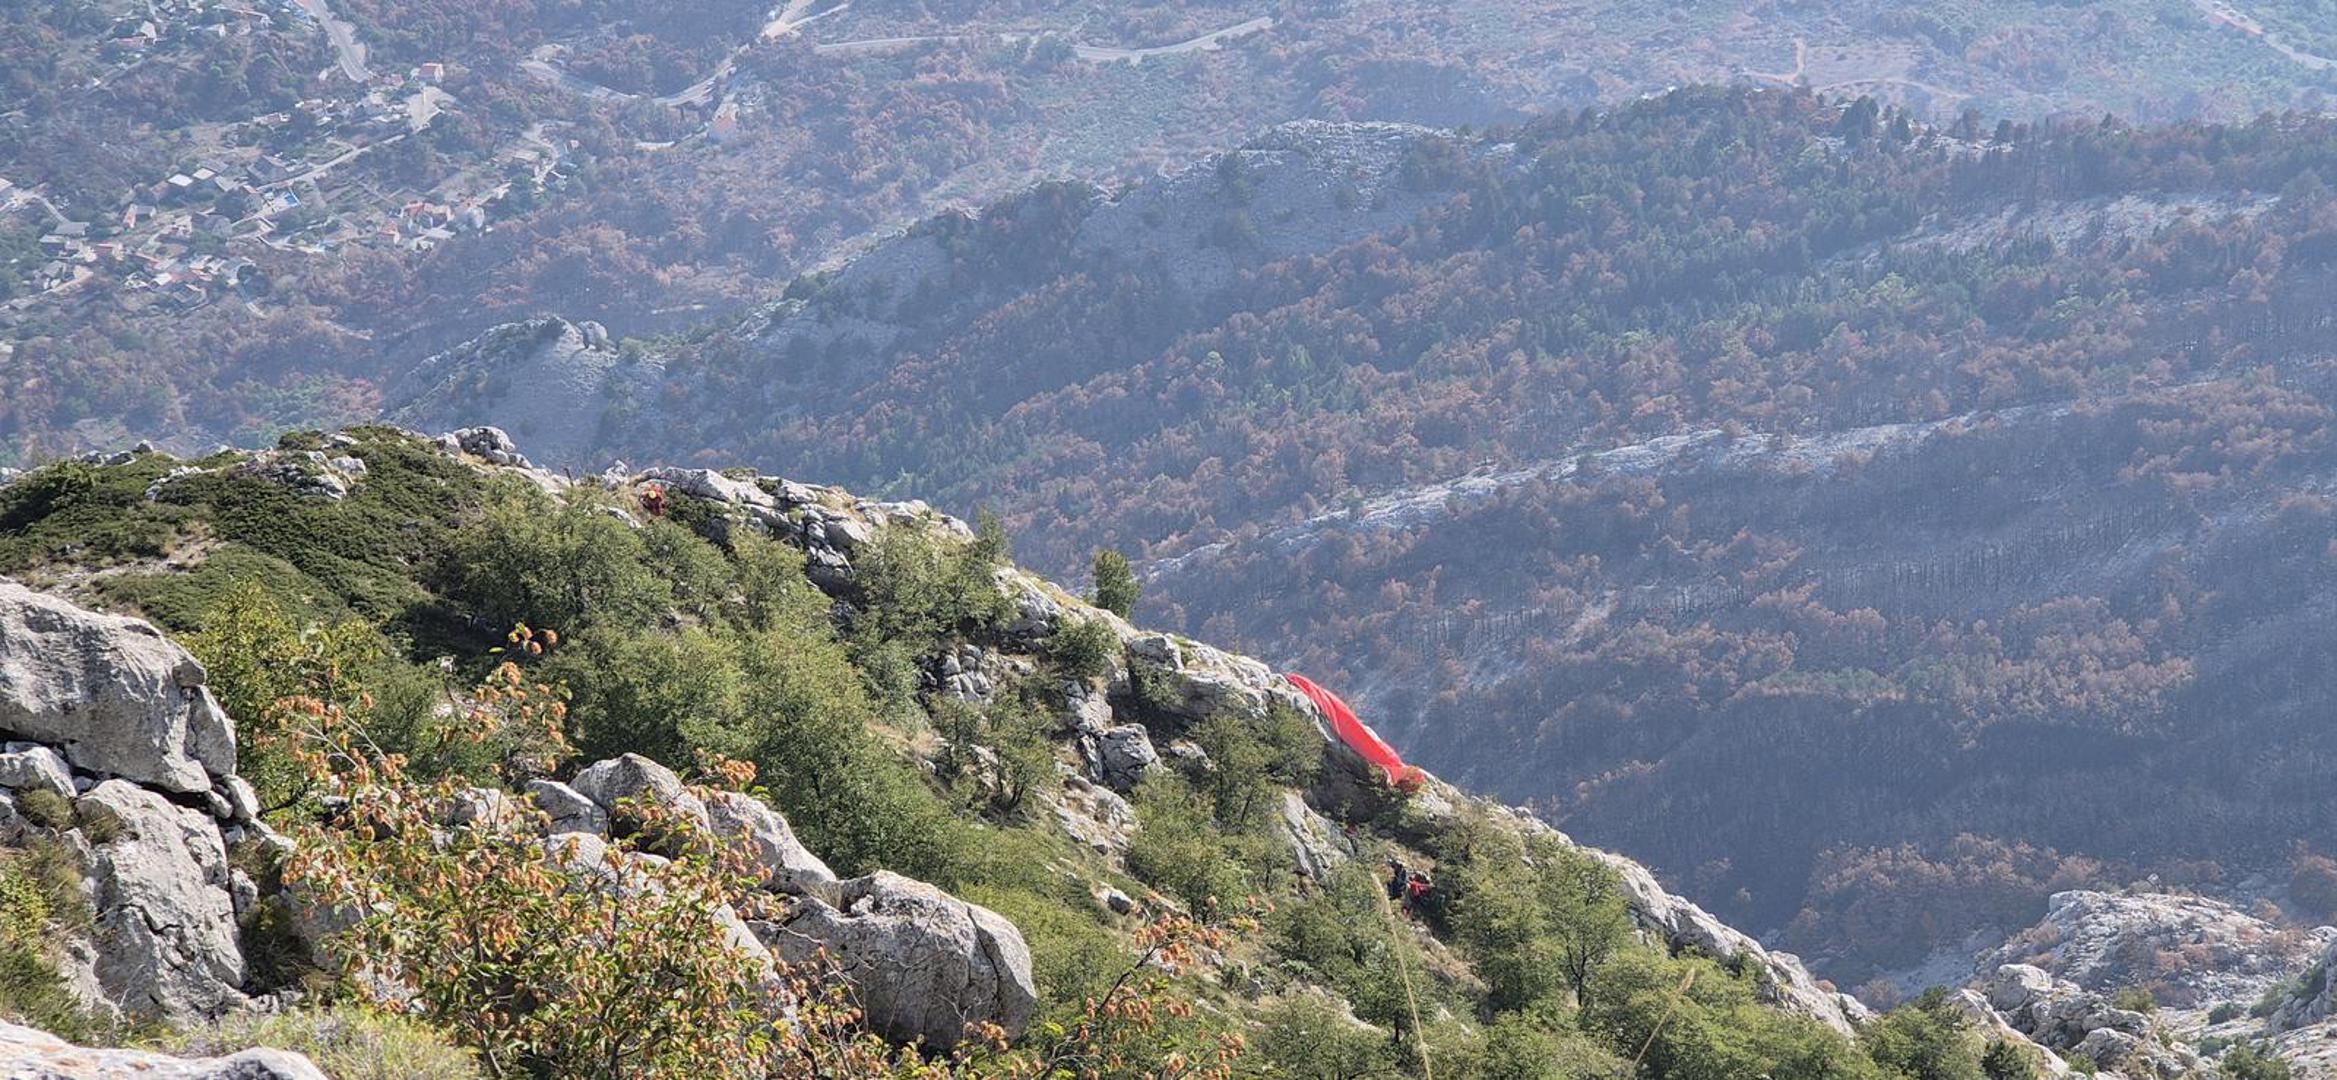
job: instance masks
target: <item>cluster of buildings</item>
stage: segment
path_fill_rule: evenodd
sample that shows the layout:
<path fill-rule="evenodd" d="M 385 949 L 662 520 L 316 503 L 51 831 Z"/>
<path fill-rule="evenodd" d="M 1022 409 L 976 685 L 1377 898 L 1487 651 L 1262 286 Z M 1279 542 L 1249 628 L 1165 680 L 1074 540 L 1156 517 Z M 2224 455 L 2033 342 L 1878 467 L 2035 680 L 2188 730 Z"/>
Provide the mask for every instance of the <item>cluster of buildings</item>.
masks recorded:
<path fill-rule="evenodd" d="M 275 16 L 269 9 L 289 9 L 290 3 L 271 0 L 153 0 L 140 6 L 136 14 L 117 20 L 106 32 L 101 45 L 108 53 L 121 58 L 134 58 L 162 45 L 194 34 L 221 37 L 248 35 L 270 25 Z"/>

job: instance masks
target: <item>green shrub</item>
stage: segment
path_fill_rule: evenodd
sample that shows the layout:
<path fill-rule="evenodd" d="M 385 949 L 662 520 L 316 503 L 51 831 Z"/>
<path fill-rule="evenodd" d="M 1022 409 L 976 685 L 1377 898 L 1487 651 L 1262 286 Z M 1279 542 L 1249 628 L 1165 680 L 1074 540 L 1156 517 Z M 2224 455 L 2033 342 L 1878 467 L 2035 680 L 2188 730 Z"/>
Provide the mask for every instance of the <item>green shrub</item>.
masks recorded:
<path fill-rule="evenodd" d="M 1261 1012 L 1256 1048 L 1268 1076 L 1283 1080 L 1336 1080 L 1396 1073 L 1396 1063 L 1388 1035 L 1358 1022 L 1330 999 L 1316 994 L 1297 993 L 1269 1003 Z"/>
<path fill-rule="evenodd" d="M 859 602 L 854 635 L 863 642 L 906 641 L 922 653 L 954 634 L 983 635 L 1004 623 L 1014 609 L 1009 597 L 998 585 L 993 574 L 1005 558 L 1005 541 L 994 520 L 989 518 L 975 543 L 962 545 L 940 538 L 924 528 L 896 525 L 880 529 L 874 543 L 855 559 L 855 584 Z"/>
<path fill-rule="evenodd" d="M 1261 868 L 1272 861 L 1273 842 L 1255 834 L 1232 833 L 1219 829 L 1207 806 L 1188 784 L 1173 776 L 1155 776 L 1140 784 L 1134 802 L 1139 828 L 1125 857 L 1130 873 L 1199 913 L 1222 907 L 1229 909 L 1261 891 Z"/>
<path fill-rule="evenodd" d="M 2037 1080 L 2039 1069 L 2033 1052 L 2003 1040 L 1991 1040 L 1982 1056 L 1980 1069 L 1989 1080 Z"/>
<path fill-rule="evenodd" d="M 2220 1002 L 2208 1012 L 2208 1022 L 2212 1025 L 2219 1025 L 2230 1021 L 2244 1015 L 2246 1011 L 2244 1007 L 2237 1002 Z"/>
<path fill-rule="evenodd" d="M 1338 993 L 1364 1021 L 1392 1029 L 1408 1020 L 1409 1007 L 1401 981 L 1390 976 L 1401 963 L 1417 973 L 1424 967 L 1416 933 L 1394 918 L 1384 898 L 1383 886 L 1372 870 L 1357 862 L 1338 866 L 1317 891 L 1278 905 L 1266 922 L 1267 942 L 1275 958 L 1293 976 Z"/>
<path fill-rule="evenodd" d="M 1104 549 L 1098 551 L 1093 559 L 1092 576 L 1094 585 L 1093 600 L 1096 606 L 1125 618 L 1132 618 L 1134 608 L 1141 596 L 1141 585 L 1127 557 L 1117 550 Z"/>
<path fill-rule="evenodd" d="M 1488 1002 L 1497 1010 L 1523 1009 L 1570 994 L 1579 999 L 1586 995 L 1593 978 L 1625 945 L 1632 926 L 1615 872 L 1580 852 L 1546 838 L 1526 848 L 1487 849 L 1445 876 L 1440 888 L 1448 893 L 1453 931 L 1488 986 Z"/>
<path fill-rule="evenodd" d="M 2291 1080 L 2294 1072 L 2288 1062 L 2248 1046 L 2238 1046 L 2228 1051 L 2218 1063 L 2217 1070 L 2222 1080 Z"/>
<path fill-rule="evenodd" d="M 1811 1020 L 1783 1013 L 1760 1002 L 1754 985 L 1705 960 L 1690 957 L 1668 958 L 1644 950 L 1625 950 L 1608 963 L 1591 983 L 1582 1007 L 1581 1026 L 1612 1051 L 1634 1054 L 1644 1045 L 1647 1074 L 1671 1080 L 1742 1080 L 1760 1075 L 1875 1080 L 1884 1075 L 1843 1037 Z"/>
<path fill-rule="evenodd" d="M 651 568 L 648 547 L 641 532 L 592 507 L 579 504 L 555 505 L 539 491 L 515 491 L 490 506 L 481 521 L 456 533 L 449 558 L 450 596 L 465 602 L 488 627 L 498 629 L 523 624 L 573 633 L 594 622 L 625 627 L 651 626 L 673 605 L 673 585 Z"/>
<path fill-rule="evenodd" d="M 1058 675 L 1064 678 L 1082 680 L 1102 677 L 1110 673 L 1113 659 L 1120 653 L 1120 645 L 1115 633 L 1102 620 L 1066 619 L 1046 642 L 1047 654 Z"/>
<path fill-rule="evenodd" d="M 80 874 L 73 855 L 53 840 L 39 839 L 23 847 L 0 851 L 0 1014 L 11 1020 L 46 1030 L 70 1040 L 87 1040 L 98 1028 L 63 981 L 56 964 L 59 941 L 89 932 L 93 917 L 81 890 Z"/>
<path fill-rule="evenodd" d="M 1516 1013 L 1503 1015 L 1486 1028 L 1485 1046 L 1476 1076 L 1481 1080 L 1623 1080 L 1633 1074 L 1628 1060 L 1600 1045 L 1596 1040 L 1570 1029 L 1563 1015 Z"/>
<path fill-rule="evenodd" d="M 936 765 L 944 781 L 969 794 L 975 804 L 992 813 L 1006 816 L 1023 808 L 1031 795 L 1051 787 L 1059 777 L 1054 743 L 1050 735 L 1051 721 L 1042 713 L 1019 699 L 1005 699 L 983 707 L 943 695 L 933 702 L 932 720 L 942 739 L 942 753 Z"/>
<path fill-rule="evenodd" d="M 1193 781 L 1209 800 L 1217 822 L 1231 830 L 1258 828 L 1279 798 L 1281 787 L 1307 787 L 1321 765 L 1324 743 L 1311 721 L 1277 702 L 1262 718 L 1249 718 L 1233 712 L 1220 712 L 1194 727 L 1190 738 L 1204 750 L 1210 763 Z"/>
<path fill-rule="evenodd" d="M 1873 1062 L 1908 1080 L 1987 1080 L 1983 1058 L 1987 1048 L 1966 1019 L 1947 1004 L 1944 991 L 1935 988 L 1869 1026 L 1862 1034 L 1861 1042 Z"/>
<path fill-rule="evenodd" d="M 2113 1006 L 2120 1009 L 2147 1014 L 2153 1014 L 2158 1010 L 2158 1004 L 2153 993 L 2146 987 L 2134 986 L 2119 989 L 2112 997 Z"/>
<path fill-rule="evenodd" d="M 268 1046 L 305 1054 L 334 1080 L 480 1080 L 487 1075 L 471 1051 L 453 1045 L 443 1032 L 415 1019 L 353 1005 L 319 1009 L 302 1009 L 268 1015 L 234 1014 L 191 1029 L 171 1033 L 158 1040 L 157 1048 L 176 1055 L 223 1056 L 253 1046 Z"/>
<path fill-rule="evenodd" d="M 44 467 L 0 489 L 0 574 L 19 574 L 69 551 L 76 564 L 102 566 L 133 559 L 156 558 L 164 553 L 182 515 L 144 501 L 144 490 L 174 464 L 163 455 L 144 455 L 125 465 L 108 467 L 69 461 Z"/>

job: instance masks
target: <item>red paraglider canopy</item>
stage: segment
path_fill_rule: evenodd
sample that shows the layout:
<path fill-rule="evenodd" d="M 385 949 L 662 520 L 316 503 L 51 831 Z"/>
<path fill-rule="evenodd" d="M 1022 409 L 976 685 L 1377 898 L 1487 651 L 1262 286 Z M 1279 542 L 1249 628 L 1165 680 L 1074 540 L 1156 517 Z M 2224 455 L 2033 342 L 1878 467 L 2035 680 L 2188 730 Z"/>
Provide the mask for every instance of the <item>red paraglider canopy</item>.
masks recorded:
<path fill-rule="evenodd" d="M 1333 731 L 1343 743 L 1384 772 L 1390 784 L 1408 788 L 1419 783 L 1418 771 L 1405 765 L 1398 753 L 1358 718 L 1350 707 L 1334 693 L 1298 674 L 1284 674 L 1287 680 L 1314 703 L 1330 721 Z"/>

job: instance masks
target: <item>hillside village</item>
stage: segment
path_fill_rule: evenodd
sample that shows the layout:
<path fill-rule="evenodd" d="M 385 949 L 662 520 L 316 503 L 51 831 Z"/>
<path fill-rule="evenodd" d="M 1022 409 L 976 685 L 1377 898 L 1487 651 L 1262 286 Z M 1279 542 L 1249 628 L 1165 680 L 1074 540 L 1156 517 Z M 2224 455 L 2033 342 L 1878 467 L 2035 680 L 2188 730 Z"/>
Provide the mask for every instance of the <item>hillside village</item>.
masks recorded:
<path fill-rule="evenodd" d="M 402 187 L 341 166 L 425 132 L 438 117 L 461 104 L 443 89 L 449 66 L 432 60 L 397 71 L 365 64 L 362 47 L 336 41 L 337 62 L 316 74 L 320 95 L 241 120 L 191 123 L 180 135 L 186 150 L 179 165 L 96 205 L 65 202 L 37 186 L 0 177 L 0 251 L 11 255 L 0 269 L 0 332 L 31 311 L 51 315 L 90 304 L 181 312 L 215 303 L 236 301 L 261 314 L 271 270 L 288 258 L 328 256 L 354 248 L 392 248 L 418 252 L 486 227 L 512 205 L 524 207 L 564 180 L 563 147 L 534 130 L 433 182 Z M 162 0 L 115 22 L 96 50 L 91 88 L 165 54 L 197 52 L 222 39 L 272 32 L 324 35 L 315 0 Z"/>

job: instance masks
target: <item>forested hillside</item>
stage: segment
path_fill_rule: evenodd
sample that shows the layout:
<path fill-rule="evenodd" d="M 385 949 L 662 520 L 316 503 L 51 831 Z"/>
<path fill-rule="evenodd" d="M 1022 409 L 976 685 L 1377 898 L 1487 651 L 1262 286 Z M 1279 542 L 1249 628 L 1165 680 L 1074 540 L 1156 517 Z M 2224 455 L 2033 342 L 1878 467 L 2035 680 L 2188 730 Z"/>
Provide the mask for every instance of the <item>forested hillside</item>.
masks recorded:
<path fill-rule="evenodd" d="M 508 414 L 577 439 L 576 457 L 737 453 L 802 472 L 996 508 L 1040 565 L 1070 572 L 1097 546 L 1126 546 L 1151 573 L 1156 617 L 1366 686 L 1372 712 L 1433 766 L 1533 802 L 1572 830 L 1655 858 L 1702 900 L 1826 957 L 1846 976 L 1911 962 L 1977 927 L 2025 925 L 2052 888 L 2140 876 L 2279 893 L 2296 841 L 2337 848 L 2337 824 L 2288 794 L 2320 782 L 2323 756 L 2313 749 L 2328 538 L 2326 292 L 2337 247 L 2337 123 L 2289 116 L 2236 125 L 1926 124 L 1894 110 L 1788 92 L 1689 91 L 1472 136 L 1400 128 L 1300 127 L 1124 196 L 1051 186 L 973 217 L 941 217 L 735 324 L 607 355 L 603 398 L 529 419 L 527 388 L 547 373 L 583 370 L 517 338 L 428 366 L 404 415 L 448 423 Z"/>

